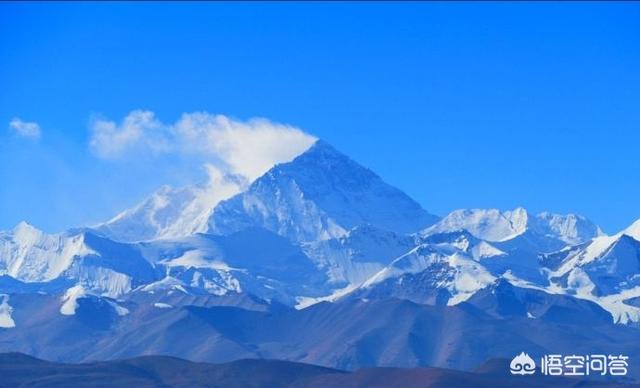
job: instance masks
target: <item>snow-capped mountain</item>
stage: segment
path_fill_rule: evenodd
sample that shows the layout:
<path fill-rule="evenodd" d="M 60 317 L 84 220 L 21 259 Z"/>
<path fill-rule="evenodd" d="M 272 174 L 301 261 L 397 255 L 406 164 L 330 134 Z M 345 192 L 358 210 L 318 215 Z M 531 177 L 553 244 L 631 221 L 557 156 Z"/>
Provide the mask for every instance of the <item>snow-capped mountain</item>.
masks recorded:
<path fill-rule="evenodd" d="M 567 248 L 541 257 L 541 262 L 550 281 L 550 285 L 546 287 L 553 292 L 567 293 L 585 299 L 594 301 L 602 306 L 611 313 L 616 321 L 624 323 L 631 321 L 636 322 L 640 320 L 640 307 L 635 301 L 640 295 L 640 219 L 626 229 L 612 236 L 599 236 L 586 243 L 576 246 Z"/>
<path fill-rule="evenodd" d="M 332 291 L 326 286 L 327 277 L 301 249 L 277 234 L 260 228 L 250 228 L 224 236 L 197 234 L 176 239 L 164 239 L 142 243 L 126 243 L 116 242 L 87 229 L 52 235 L 46 234 L 25 223 L 21 223 L 11 232 L 0 235 L 0 250 L 2 254 L 0 264 L 0 288 L 4 291 L 25 291 L 66 292 L 62 298 L 66 305 L 75 305 L 75 299 L 92 295 L 119 298 L 134 291 L 176 290 L 186 293 L 221 295 L 246 292 L 266 300 L 277 300 L 283 303 L 294 303 L 296 295 L 318 296 Z"/>
<path fill-rule="evenodd" d="M 94 228 L 106 236 L 119 241 L 129 242 L 146 241 L 157 239 L 182 237 L 206 231 L 208 224 L 208 220 L 215 206 L 222 200 L 227 199 L 242 191 L 248 185 L 241 177 L 225 175 L 217 169 L 211 166 L 206 166 L 209 178 L 206 184 L 174 188 L 167 186 L 161 188 L 140 204 L 119 214 L 112 219 Z"/>
<path fill-rule="evenodd" d="M 326 286 L 327 276 L 315 266 L 312 260 L 298 247 L 285 238 L 267 230 L 259 228 L 250 228 L 224 236 L 217 235 L 200 234 L 178 239 L 168 239 L 140 244 L 141 253 L 166 276 L 156 285 L 161 285 L 169 281 L 172 287 L 177 284 L 216 295 L 245 292 L 269 301 L 273 300 L 290 304 L 294 302 L 294 297 L 298 295 L 310 295 L 317 296 L 330 291 Z"/>
<path fill-rule="evenodd" d="M 0 275 L 6 275 L 18 281 L 28 284 L 41 283 L 41 289 L 56 290 L 67 285 L 81 284 L 97 294 L 114 297 L 121 296 L 141 284 L 151 281 L 155 278 L 155 269 L 141 255 L 135 246 L 112 241 L 89 230 L 81 230 L 52 235 L 46 234 L 23 221 L 12 232 L 0 234 Z"/>
<path fill-rule="evenodd" d="M 0 232 L 0 274 L 8 275 L 16 279 L 28 282 L 39 282 L 53 280 L 70 268 L 75 257 L 88 255 L 94 253 L 84 242 L 83 236 L 79 234 L 74 236 L 65 234 L 47 235 L 26 222 L 21 222 L 10 232 Z"/>
<path fill-rule="evenodd" d="M 427 212 L 416 202 L 401 191 L 385 183 L 379 176 L 337 151 L 327 143 L 318 140 L 311 148 L 290 162 L 278 165 L 252 183 L 248 190 L 228 200 L 221 202 L 214 210 L 209 222 L 209 232 L 225 234 L 249 227 L 260 227 L 273 231 L 294 241 L 305 242 L 341 237 L 354 227 L 368 224 L 378 228 L 399 233 L 415 232 L 436 222 L 437 218 Z"/>
<path fill-rule="evenodd" d="M 498 243 L 502 246 L 514 248 L 521 248 L 525 247 L 541 252 L 549 252 L 558 250 L 568 245 L 577 245 L 603 234 L 600 228 L 584 217 L 573 214 L 561 215 L 545 212 L 533 215 L 523 208 L 518 208 L 508 211 L 501 211 L 497 209 L 484 209 L 456 210 L 445 217 L 436 224 L 421 232 L 420 235 L 425 236 L 436 233 L 449 232 L 462 229 L 467 231 L 477 238 L 491 242 Z"/>
<path fill-rule="evenodd" d="M 325 270 L 329 277 L 330 282 L 337 286 L 360 285 L 395 259 L 412 249 L 415 245 L 414 239 L 408 236 L 376 228 L 370 225 L 364 225 L 353 228 L 341 237 L 301 244 L 305 252 L 318 266 L 321 270 Z"/>
<path fill-rule="evenodd" d="M 487 241 L 498 242 L 508 240 L 525 232 L 527 228 L 528 214 L 525 209 L 517 208 L 515 210 L 502 212 L 496 209 L 490 209 L 486 210 L 482 209 L 460 210 L 454 211 L 445 217 L 436 224 L 422 232 L 421 235 L 426 235 L 445 232 L 450 232 L 463 229 L 467 231 L 476 237 Z"/>
<path fill-rule="evenodd" d="M 468 232 L 462 231 L 455 233 L 437 234 L 425 239 L 422 243 L 396 259 L 361 284 L 353 294 L 367 298 L 394 297 L 411 300 L 417 303 L 454 305 L 464 301 L 476 292 L 493 283 L 496 279 L 482 263 L 486 260 L 506 254 L 488 243 L 471 236 Z"/>
<path fill-rule="evenodd" d="M 505 355 L 505 348 L 468 347 L 462 342 L 498 343 L 496 336 L 505 333 L 519 346 L 544 343 L 543 350 L 562 342 L 565 350 L 574 344 L 561 336 L 573 338 L 585 320 L 594 325 L 586 330 L 595 343 L 609 343 L 601 338 L 640 338 L 635 331 L 640 322 L 640 221 L 610 237 L 587 219 L 579 215 L 532 214 L 522 208 L 506 211 L 491 209 L 457 210 L 440 219 L 424 210 L 415 200 L 320 140 L 292 161 L 275 166 L 250 184 L 211 169 L 209 183 L 178 188 L 163 187 L 139 205 L 96 227 L 76 229 L 49 235 L 24 222 L 0 235 L 0 348 L 28 351 L 32 349 L 63 359 L 93 359 L 162 351 L 168 354 L 226 360 L 238 357 L 283 357 L 347 368 L 374 363 L 389 365 L 447 365 L 449 356 L 471 351 L 476 360 Z M 71 344 L 69 350 L 48 346 L 62 339 Z M 42 347 L 29 339 L 32 332 L 44 340 Z M 427 357 L 420 348 L 441 347 Z M 552 333 L 549 339 L 534 335 L 539 332 Z M 529 330 L 521 340 L 523 326 Z"/>
<path fill-rule="evenodd" d="M 589 252 L 607 239 L 595 225 L 582 216 L 544 213 L 532 215 L 522 208 L 507 211 L 474 209 L 455 211 L 439 220 L 399 190 L 386 184 L 376 175 L 322 141 L 318 142 L 290 162 L 277 165 L 249 186 L 210 167 L 209 184 L 175 189 L 164 187 L 141 204 L 94 228 L 47 235 L 26 224 L 19 225 L 11 232 L 2 234 L 1 273 L 20 283 L 5 282 L 7 288 L 33 290 L 34 282 L 57 285 L 55 289 L 75 294 L 119 297 L 131 292 L 181 292 L 187 294 L 225 295 L 247 293 L 269 301 L 306 306 L 321 301 L 356 295 L 402 296 L 427 304 L 435 296 L 449 304 L 459 303 L 497 279 L 507 278 L 552 292 L 585 294 L 585 286 L 577 292 L 572 291 L 575 282 L 556 281 L 564 277 L 574 279 L 586 266 L 569 254 L 579 255 L 583 242 Z M 630 266 L 619 278 L 596 281 L 602 290 L 628 289 L 636 281 Z M 610 256 L 635 249 L 634 242 L 620 241 Z M 426 294 L 416 297 L 412 289 Z"/>
<path fill-rule="evenodd" d="M 250 184 L 211 168 L 209 183 L 178 188 L 163 187 L 139 205 L 98 226 L 49 235 L 24 222 L 0 235 L 0 349 L 33 353 L 62 360 L 90 360 L 159 353 L 216 362 L 249 357 L 285 358 L 344 368 L 374 365 L 403 366 L 425 365 L 471 367 L 490 357 L 509 357 L 525 348 L 540 351 L 576 351 L 575 344 L 587 337 L 584 351 L 632 352 L 640 334 L 640 221 L 610 237 L 587 219 L 579 215 L 532 214 L 522 208 L 506 211 L 491 209 L 457 210 L 441 219 L 428 213 L 409 196 L 320 140 L 292 161 L 275 166 Z"/>

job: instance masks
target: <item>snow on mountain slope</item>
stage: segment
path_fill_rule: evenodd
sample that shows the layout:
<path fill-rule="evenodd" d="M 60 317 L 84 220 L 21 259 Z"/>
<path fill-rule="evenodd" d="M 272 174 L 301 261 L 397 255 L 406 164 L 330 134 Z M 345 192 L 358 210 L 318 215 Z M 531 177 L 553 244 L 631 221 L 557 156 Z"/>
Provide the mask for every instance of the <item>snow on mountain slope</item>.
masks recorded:
<path fill-rule="evenodd" d="M 425 235 L 438 233 L 455 231 L 461 229 L 467 230 L 474 236 L 480 239 L 496 242 L 507 240 L 521 234 L 526 230 L 528 219 L 528 215 L 525 209 L 521 208 L 517 208 L 512 211 L 508 211 L 502 212 L 496 209 L 486 209 L 457 210 L 452 212 L 437 223 L 422 233 Z"/>
<path fill-rule="evenodd" d="M 573 288 L 578 293 L 589 293 L 597 296 L 614 294 L 640 286 L 640 241 L 634 237 L 640 237 L 636 236 L 638 221 L 632 226 L 613 236 L 601 236 L 594 239 L 589 243 L 576 249 L 567 251 L 564 259 L 551 268 L 550 277 L 554 279 L 556 283 L 561 282 L 568 282 L 568 287 Z"/>
<path fill-rule="evenodd" d="M 140 254 L 138 246 L 116 242 L 102 236 L 97 235 L 90 231 L 83 231 L 82 235 L 85 243 L 95 253 L 76 257 L 71 266 L 62 273 L 62 277 L 75 280 L 94 293 L 115 298 L 124 294 L 141 284 L 147 283 L 157 278 L 156 269 Z"/>
<path fill-rule="evenodd" d="M 124 316 L 129 314 L 129 310 L 121 306 L 116 302 L 107 298 L 102 298 L 85 289 L 82 285 L 78 284 L 76 286 L 69 288 L 61 298 L 62 303 L 59 310 L 60 314 L 69 316 L 76 315 L 78 309 L 82 307 L 83 304 L 93 307 L 97 304 L 98 306 L 102 305 L 113 310 L 113 312 L 119 316 Z"/>
<path fill-rule="evenodd" d="M 632 237 L 636 240 L 640 241 L 640 219 L 636 221 L 621 233 L 631 237 Z"/>
<path fill-rule="evenodd" d="M 457 230 L 452 232 L 447 232 L 432 234 L 425 236 L 418 236 L 417 242 L 420 244 L 433 244 L 442 248 L 448 247 L 450 251 L 460 250 L 475 260 L 478 261 L 485 259 L 498 257 L 508 255 L 488 242 L 477 238 L 465 230 Z"/>
<path fill-rule="evenodd" d="M 183 282 L 169 275 L 157 281 L 143 285 L 133 291 L 140 291 L 149 293 L 153 294 L 157 292 L 174 291 L 178 291 L 187 294 L 187 285 Z"/>
<path fill-rule="evenodd" d="M 583 216 L 572 214 L 560 215 L 547 212 L 543 212 L 536 215 L 535 229 L 543 235 L 558 239 L 570 245 L 577 245 L 598 236 L 603 235 L 602 231 L 599 227 Z"/>
<path fill-rule="evenodd" d="M 67 290 L 64 295 L 61 299 L 63 303 L 60 308 L 60 313 L 63 315 L 74 315 L 78 306 L 78 299 L 86 296 L 86 291 L 81 285 L 77 285 Z"/>
<path fill-rule="evenodd" d="M 60 280 L 81 282 L 85 287 L 102 294 L 116 297 L 129 291 L 138 284 L 152 280 L 155 276 L 153 268 L 137 251 L 134 246 L 111 241 L 88 230 L 72 231 L 65 233 L 48 235 L 25 223 L 21 223 L 11 232 L 1 232 L 0 237 L 0 275 L 7 275 L 17 280 L 28 283 L 40 282 L 54 284 Z"/>
<path fill-rule="evenodd" d="M 94 253 L 84 242 L 82 234 L 72 236 L 61 234 L 49 235 L 42 232 L 25 222 L 21 222 L 10 232 L 0 232 L 0 276 L 5 274 L 17 279 L 29 282 L 39 282 L 51 280 L 59 276 L 70 267 L 75 257 L 88 255 Z"/>
<path fill-rule="evenodd" d="M 414 201 L 401 191 L 383 182 L 381 178 L 367 168 L 361 166 L 319 139 L 310 149 L 290 162 L 277 165 L 253 183 L 247 191 L 220 203 L 214 210 L 209 222 L 210 232 L 226 234 L 252 226 L 257 226 L 273 231 L 294 241 L 316 241 L 344 236 L 348 230 L 361 225 L 369 224 L 379 228 L 400 233 L 414 232 L 434 223 L 438 219 L 424 210 Z"/>
<path fill-rule="evenodd" d="M 347 232 L 346 236 L 302 244 L 302 248 L 309 257 L 323 270 L 327 272 L 331 283 L 344 286 L 348 284 L 359 285 L 373 275 L 382 269 L 394 259 L 407 252 L 415 246 L 413 239 L 409 236 L 399 235 L 393 232 L 382 230 L 369 225 L 357 227 Z"/>
<path fill-rule="evenodd" d="M 264 229 L 250 228 L 224 236 L 197 234 L 182 238 L 156 240 L 152 242 L 130 244 L 113 241 L 90 229 L 72 231 L 56 235 L 47 235 L 26 224 L 20 224 L 13 232 L 1 234 L 0 257 L 0 291 L 34 292 L 39 291 L 56 293 L 62 290 L 75 287 L 90 295 L 119 298 L 136 289 L 150 292 L 166 283 L 166 279 L 174 279 L 173 288 L 181 286 L 184 293 L 221 295 L 246 292 L 267 300 L 275 299 L 283 303 L 293 303 L 298 295 L 318 296 L 330 292 L 326 285 L 327 277 L 302 250 L 283 237 Z M 75 298 L 69 296 L 67 305 L 73 307 Z M 65 311 L 74 309 L 69 307 Z"/>
<path fill-rule="evenodd" d="M 540 255 L 539 266 L 547 280 L 546 282 L 532 281 L 521 276 L 514 276 L 511 269 L 504 274 L 504 278 L 519 286 L 538 289 L 551 293 L 569 295 L 594 302 L 612 314 L 615 323 L 629 323 L 640 322 L 640 308 L 633 301 L 640 296 L 640 242 L 635 237 L 639 223 L 637 222 L 628 228 L 612 236 L 600 235 L 587 242 L 579 245 L 566 247 L 558 251 Z"/>
<path fill-rule="evenodd" d="M 9 295 L 5 294 L 0 294 L 0 328 L 6 329 L 15 327 L 15 322 L 12 317 L 13 307 L 9 303 L 9 299 L 10 299 Z"/>
<path fill-rule="evenodd" d="M 490 249 L 474 249 L 474 245 L 485 244 L 485 242 L 475 241 L 463 232 L 453 238 L 449 235 L 445 238 L 437 239 L 420 245 L 396 259 L 389 265 L 370 278 L 351 294 L 375 298 L 398 297 L 408 299 L 418 303 L 454 305 L 466 300 L 477 291 L 484 288 L 493 283 L 496 279 L 482 264 L 481 260 L 493 256 L 500 256 L 505 254 L 494 248 Z"/>
<path fill-rule="evenodd" d="M 640 299 L 640 287 L 623 290 L 617 293 L 608 295 L 597 295 L 595 285 L 581 268 L 576 268 L 569 273 L 564 279 L 552 278 L 552 282 L 548 286 L 544 286 L 525 281 L 519 278 L 510 276 L 509 272 L 502 277 L 514 285 L 524 288 L 533 289 L 546 292 L 546 293 L 570 296 L 574 298 L 587 300 L 595 303 L 611 314 L 614 323 L 619 324 L 637 324 L 640 320 L 640 308 L 635 305 L 634 301 Z"/>
<path fill-rule="evenodd" d="M 451 232 L 445 232 L 433 234 L 416 234 L 417 242 L 432 244 L 450 244 L 453 248 L 458 249 L 482 264 L 482 266 L 494 276 L 499 277 L 508 272 L 513 276 L 540 284 L 546 284 L 546 279 L 541 268 L 536 247 L 527 237 L 528 232 L 511 240 L 504 242 L 490 242 L 479 239 L 464 229 Z"/>
<path fill-rule="evenodd" d="M 276 299 L 283 303 L 292 303 L 297 295 L 320 295 L 327 292 L 327 277 L 300 248 L 281 236 L 262 228 L 249 228 L 225 236 L 200 234 L 178 239 L 167 239 L 141 244 L 141 252 L 145 257 L 168 276 L 179 281 L 184 285 L 218 295 L 230 293 L 248 292 L 266 300 Z"/>
<path fill-rule="evenodd" d="M 572 214 L 561 215 L 544 212 L 533 216 L 521 207 L 505 212 L 495 209 L 483 209 L 457 210 L 449 214 L 436 224 L 419 233 L 424 236 L 432 234 L 458 230 L 463 229 L 468 231 L 474 236 L 480 239 L 501 244 L 497 245 L 499 247 L 535 250 L 539 252 L 549 252 L 557 250 L 567 245 L 574 245 L 582 243 L 603 234 L 599 228 L 584 217 Z"/>
<path fill-rule="evenodd" d="M 215 206 L 222 200 L 229 198 L 243 190 L 247 185 L 241 177 L 224 175 L 221 171 L 211 166 L 207 168 L 209 179 L 206 185 L 195 185 L 178 188 L 163 187 L 137 206 L 121 213 L 109 221 L 94 228 L 114 240 L 128 242 L 145 241 L 162 238 L 172 238 L 186 236 L 196 233 L 203 232 L 207 229 L 208 220 Z"/>
<path fill-rule="evenodd" d="M 298 298 L 297 308 L 304 308 L 320 302 L 355 297 L 381 299 L 392 297 L 427 304 L 446 304 L 450 299 L 452 304 L 460 302 L 492 280 L 492 274 L 483 266 L 487 260 L 495 260 L 507 254 L 487 243 L 474 237 L 468 232 L 464 231 L 436 234 L 424 237 L 401 235 L 369 227 L 356 227 L 345 237 L 304 245 L 305 250 L 319 265 L 323 269 L 327 269 L 333 285 L 332 294 L 314 298 L 304 297 Z"/>

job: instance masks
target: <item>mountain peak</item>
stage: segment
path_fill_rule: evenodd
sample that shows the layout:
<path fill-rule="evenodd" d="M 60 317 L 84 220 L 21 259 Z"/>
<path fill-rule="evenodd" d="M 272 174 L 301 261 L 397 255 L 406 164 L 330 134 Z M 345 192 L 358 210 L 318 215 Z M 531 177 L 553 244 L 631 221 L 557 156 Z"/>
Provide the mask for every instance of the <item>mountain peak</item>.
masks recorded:
<path fill-rule="evenodd" d="M 321 139 L 317 139 L 306 151 L 302 153 L 297 157 L 292 160 L 294 160 L 303 156 L 310 157 L 310 156 L 317 157 L 321 157 L 327 159 L 349 159 L 346 155 L 337 150 L 337 149 L 327 142 Z"/>
<path fill-rule="evenodd" d="M 540 234 L 558 236 L 561 240 L 570 245 L 576 245 L 584 242 L 596 237 L 603 235 L 602 230 L 590 220 L 583 216 L 571 213 L 564 215 L 547 212 L 542 212 L 535 217 L 535 227 Z"/>
<path fill-rule="evenodd" d="M 640 219 L 638 219 L 632 224 L 622 232 L 624 234 L 634 238 L 635 239 L 639 241 L 640 241 Z"/>
<path fill-rule="evenodd" d="M 373 179 L 381 179 L 374 172 L 351 159 L 350 157 L 342 153 L 325 141 L 321 140 L 317 140 L 310 148 L 289 162 L 277 165 L 270 170 L 267 174 L 272 173 L 277 173 L 296 174 L 298 179 L 304 178 L 305 175 L 314 175 L 312 179 L 318 179 L 317 173 L 331 179 L 339 179 L 343 185 L 347 180 L 351 181 L 355 178 L 362 182 Z"/>
<path fill-rule="evenodd" d="M 223 202 L 216 208 L 210 221 L 210 231 L 224 234 L 252 226 L 259 226 L 298 241 L 306 241 L 339 237 L 354 227 L 366 224 L 399 233 L 414 232 L 434 223 L 438 218 L 427 212 L 416 202 L 400 190 L 384 182 L 377 174 L 346 156 L 324 141 L 318 140 L 313 146 L 290 162 L 277 165 L 251 184 L 247 191 L 229 200 Z"/>
<path fill-rule="evenodd" d="M 504 211 L 496 209 L 465 209 L 453 211 L 434 226 L 422 232 L 421 236 L 463 229 L 467 230 L 475 237 L 492 242 L 505 242 L 526 234 L 530 238 L 535 237 L 540 244 L 544 239 L 554 243 L 549 246 L 553 250 L 558 249 L 565 245 L 575 245 L 589 240 L 602 234 L 601 230 L 594 224 L 584 217 L 573 214 L 562 215 L 546 212 L 534 215 L 520 206 L 512 210 Z"/>
<path fill-rule="evenodd" d="M 22 220 L 24 221 L 21 221 L 14 227 L 14 231 L 18 230 L 29 229 L 38 230 L 35 227 L 26 221 Z"/>
<path fill-rule="evenodd" d="M 40 238 L 43 232 L 33 226 L 25 221 L 21 221 L 13 228 L 12 233 L 14 237 L 17 241 L 34 241 Z"/>
<path fill-rule="evenodd" d="M 307 150 L 302 153 L 303 154 L 311 152 L 324 152 L 335 153 L 340 154 L 331 144 L 326 141 L 322 139 L 317 139 Z"/>
<path fill-rule="evenodd" d="M 213 166 L 207 165 L 208 182 L 201 184 L 174 188 L 164 185 L 138 205 L 121 213 L 112 219 L 94 228 L 101 233 L 115 240 L 129 242 L 148 241 L 161 238 L 176 238 L 206 231 L 208 219 L 215 206 L 222 200 L 227 199 L 240 192 L 247 184 L 239 177 L 224 173 Z"/>
<path fill-rule="evenodd" d="M 508 211 L 502 211 L 498 209 L 464 209 L 456 210 L 452 212 L 431 228 L 422 234 L 427 234 L 451 231 L 463 229 L 468 231 L 474 236 L 481 239 L 494 242 L 505 241 L 510 239 L 525 232 L 530 218 L 528 213 L 523 207 L 519 207 Z"/>

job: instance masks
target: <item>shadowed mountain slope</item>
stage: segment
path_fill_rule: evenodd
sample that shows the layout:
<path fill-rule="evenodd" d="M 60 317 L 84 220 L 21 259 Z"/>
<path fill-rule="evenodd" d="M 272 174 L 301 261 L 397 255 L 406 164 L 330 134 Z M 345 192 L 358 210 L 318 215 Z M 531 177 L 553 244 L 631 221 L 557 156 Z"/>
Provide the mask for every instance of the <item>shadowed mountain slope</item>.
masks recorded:
<path fill-rule="evenodd" d="M 629 385 L 612 382 L 580 381 L 576 379 L 543 377 L 537 376 L 517 377 L 505 375 L 488 367 L 476 373 L 436 368 L 403 369 L 399 368 L 370 368 L 349 372 L 306 364 L 283 361 L 246 359 L 222 364 L 196 363 L 172 357 L 150 356 L 121 360 L 80 364 L 67 364 L 48 362 L 18 353 L 2 353 L 0 357 L 0 388 L 21 386 L 36 387 L 119 387 L 125 386 L 138 387 L 217 387 L 221 388 L 264 387 L 276 388 L 281 387 L 406 387 L 410 386 L 431 387 L 510 387 L 516 385 L 523 387 L 624 387 Z"/>

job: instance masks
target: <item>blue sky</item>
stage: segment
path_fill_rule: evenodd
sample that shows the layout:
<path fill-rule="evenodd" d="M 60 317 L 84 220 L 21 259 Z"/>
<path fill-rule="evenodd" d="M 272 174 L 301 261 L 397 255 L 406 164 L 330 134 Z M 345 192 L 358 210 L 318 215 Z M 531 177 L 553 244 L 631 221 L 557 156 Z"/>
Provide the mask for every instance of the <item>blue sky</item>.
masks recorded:
<path fill-rule="evenodd" d="M 6 229 L 24 219 L 48 231 L 101 221 L 136 203 L 164 182 L 176 185 L 204 178 L 204 171 L 184 155 L 149 156 L 144 152 L 118 160 L 101 159 L 90 146 L 92 124 L 99 120 L 119 122 L 133 110 L 152 110 L 159 121 L 174 124 L 184 112 L 206 111 L 244 120 L 257 116 L 295 126 L 324 139 L 414 197 L 429 211 L 442 215 L 456 208 L 524 206 L 534 211 L 575 212 L 588 216 L 612 233 L 640 217 L 640 3 L 341 3 L 269 4 L 167 3 L 0 4 L 0 229 Z M 39 134 L 22 125 L 9 125 L 13 118 L 38 124 Z"/>

